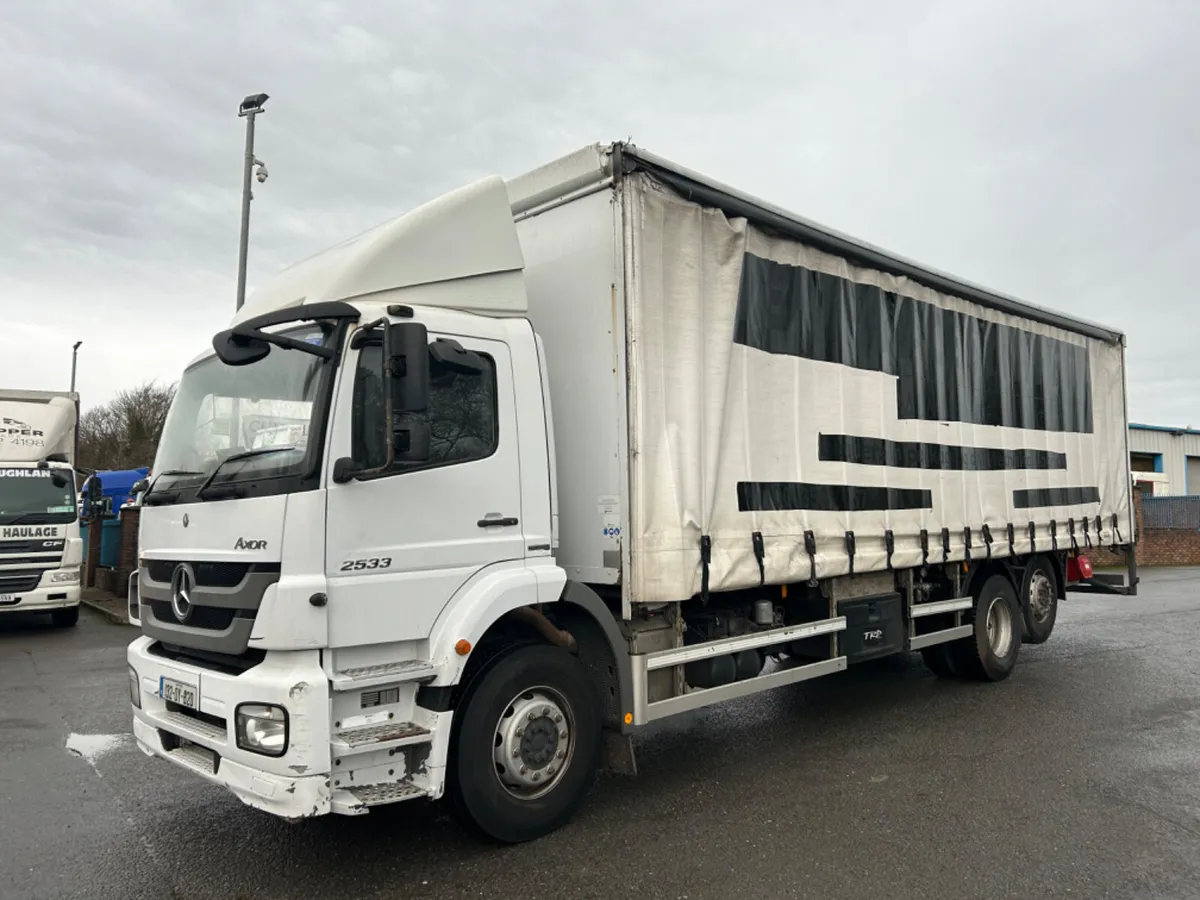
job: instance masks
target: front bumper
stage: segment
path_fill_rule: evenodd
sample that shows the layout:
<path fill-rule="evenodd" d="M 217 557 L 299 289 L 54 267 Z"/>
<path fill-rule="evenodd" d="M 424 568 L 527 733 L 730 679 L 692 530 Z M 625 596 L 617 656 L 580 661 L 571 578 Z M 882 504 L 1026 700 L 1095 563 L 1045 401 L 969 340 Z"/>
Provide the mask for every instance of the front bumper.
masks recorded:
<path fill-rule="evenodd" d="M 23 592 L 17 595 L 19 599 L 16 603 L 7 603 L 0 605 L 0 614 L 7 612 L 43 612 L 78 606 L 80 602 L 80 586 L 77 582 L 72 584 L 52 585 L 43 585 L 31 591 Z"/>
<path fill-rule="evenodd" d="M 139 748 L 146 754 L 161 757 L 231 791 L 246 804 L 291 820 L 330 812 L 330 752 L 328 683 L 316 651 L 270 652 L 261 664 L 236 676 L 168 659 L 150 651 L 157 643 L 145 635 L 131 643 L 126 658 L 138 675 L 141 709 L 134 708 L 133 732 Z M 234 712 L 240 703 L 272 703 L 288 710 L 290 740 L 283 757 L 272 758 L 237 748 L 234 733 Z M 197 686 L 201 717 L 167 703 L 157 694 L 162 676 Z"/>

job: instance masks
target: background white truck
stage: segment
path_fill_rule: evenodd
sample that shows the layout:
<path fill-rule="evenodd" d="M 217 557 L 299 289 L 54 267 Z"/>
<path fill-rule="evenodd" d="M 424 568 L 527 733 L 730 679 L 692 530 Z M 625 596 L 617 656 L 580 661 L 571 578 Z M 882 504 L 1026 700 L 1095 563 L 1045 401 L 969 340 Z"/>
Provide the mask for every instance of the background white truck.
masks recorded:
<path fill-rule="evenodd" d="M 78 411 L 78 395 L 64 392 L 0 390 L 0 613 L 12 611 L 49 612 L 55 625 L 72 626 L 78 621 L 82 554 L 74 468 Z"/>
<path fill-rule="evenodd" d="M 285 817 L 364 813 L 377 804 L 448 794 L 464 817 L 497 840 L 520 841 L 544 834 L 569 818 L 600 764 L 633 771 L 632 733 L 649 722 L 893 653 L 919 650 L 934 673 L 997 681 L 1012 673 L 1022 642 L 1049 638 L 1065 587 L 1135 590 L 1089 579 L 1088 548 L 1132 542 L 1122 335 L 971 286 L 839 235 L 624 143 L 587 148 L 509 182 L 490 177 L 299 263 L 266 285 L 184 373 L 164 432 L 141 520 L 140 612 L 144 633 L 128 650 L 137 744 L 228 788 L 248 804 Z M 267 439 L 239 438 L 227 419 L 250 410 Z"/>

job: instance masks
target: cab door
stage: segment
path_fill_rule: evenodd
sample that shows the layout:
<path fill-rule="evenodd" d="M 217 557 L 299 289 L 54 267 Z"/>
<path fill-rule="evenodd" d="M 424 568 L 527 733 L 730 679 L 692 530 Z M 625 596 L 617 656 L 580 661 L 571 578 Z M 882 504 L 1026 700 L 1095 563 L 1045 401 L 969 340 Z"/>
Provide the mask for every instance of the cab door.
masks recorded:
<path fill-rule="evenodd" d="M 509 348 L 503 341 L 457 337 L 452 338 L 484 361 L 481 372 L 468 372 L 429 358 L 430 458 L 417 463 L 396 462 L 385 474 L 339 484 L 328 481 L 326 562 L 330 646 L 338 647 L 427 638 L 440 611 L 463 583 L 485 566 L 524 558 L 516 405 Z M 331 460 L 349 456 L 363 468 L 383 463 L 383 375 L 381 343 L 369 343 L 349 353 L 332 424 Z"/>

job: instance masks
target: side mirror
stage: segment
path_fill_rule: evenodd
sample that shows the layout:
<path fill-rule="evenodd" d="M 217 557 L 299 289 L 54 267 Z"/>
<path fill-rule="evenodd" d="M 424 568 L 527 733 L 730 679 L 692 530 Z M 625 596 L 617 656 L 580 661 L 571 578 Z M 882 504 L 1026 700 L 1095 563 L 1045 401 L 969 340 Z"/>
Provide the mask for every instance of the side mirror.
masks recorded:
<path fill-rule="evenodd" d="M 102 481 L 98 475 L 93 475 L 88 482 L 87 498 L 90 504 L 96 504 L 100 502 L 103 496 Z"/>
<path fill-rule="evenodd" d="M 137 626 L 141 626 L 140 613 L 140 595 L 139 570 L 134 570 L 131 574 L 127 586 L 127 616 L 131 625 Z"/>
<path fill-rule="evenodd" d="M 423 412 L 428 407 L 429 387 L 429 346 L 426 326 L 417 322 L 407 321 L 391 325 L 390 330 L 393 413 Z"/>
<path fill-rule="evenodd" d="M 332 473 L 332 479 L 335 484 L 344 484 L 353 480 L 358 470 L 353 460 L 349 457 L 342 457 L 335 461 Z"/>
<path fill-rule="evenodd" d="M 358 468 L 353 459 L 346 457 L 336 460 L 332 473 L 333 482 L 340 484 L 353 480 L 385 474 L 398 462 L 422 462 L 430 457 L 431 432 L 426 413 L 429 399 L 429 349 L 426 325 L 411 321 L 391 323 L 386 317 L 363 326 L 352 340 L 351 347 L 364 346 L 376 329 L 382 329 L 384 404 L 384 420 L 390 426 L 386 436 L 386 456 L 380 465 L 367 469 Z"/>
<path fill-rule="evenodd" d="M 221 332 L 214 336 L 212 344 L 217 355 L 224 364 L 232 366 L 239 366 L 254 363 L 266 357 L 270 352 L 270 345 L 266 342 L 258 339 L 236 336 L 232 329 Z"/>
<path fill-rule="evenodd" d="M 431 454 L 431 429 L 427 416 L 418 416 L 404 415 L 394 428 L 394 454 L 396 462 L 409 463 L 418 463 L 427 461 Z"/>
<path fill-rule="evenodd" d="M 429 348 L 430 355 L 434 361 L 469 374 L 484 372 L 487 367 L 482 358 L 475 352 L 466 350 L 458 341 L 446 338 L 439 338 Z"/>
<path fill-rule="evenodd" d="M 145 492 L 149 486 L 150 483 L 148 478 L 143 478 L 134 483 L 131 487 L 130 492 L 132 494 L 139 494 Z"/>

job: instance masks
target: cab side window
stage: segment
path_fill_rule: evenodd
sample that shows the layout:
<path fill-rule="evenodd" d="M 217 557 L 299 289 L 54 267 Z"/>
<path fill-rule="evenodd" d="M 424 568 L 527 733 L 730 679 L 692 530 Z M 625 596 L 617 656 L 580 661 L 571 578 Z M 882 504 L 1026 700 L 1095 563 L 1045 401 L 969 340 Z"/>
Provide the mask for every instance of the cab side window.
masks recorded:
<path fill-rule="evenodd" d="M 495 364 L 492 358 L 479 354 L 485 365 L 481 371 L 468 371 L 429 359 L 430 373 L 429 405 L 427 412 L 431 435 L 429 460 L 418 463 L 396 462 L 392 471 L 400 472 L 443 466 L 487 458 L 497 450 L 498 441 Z M 364 468 L 380 466 L 386 457 L 381 344 L 362 346 L 359 355 L 353 391 L 352 450 L 355 461 Z"/>

